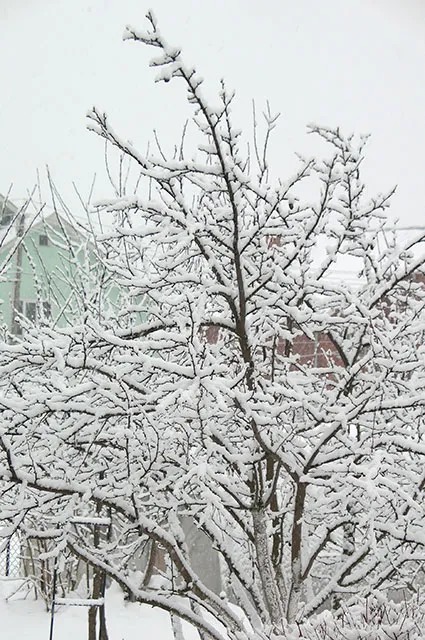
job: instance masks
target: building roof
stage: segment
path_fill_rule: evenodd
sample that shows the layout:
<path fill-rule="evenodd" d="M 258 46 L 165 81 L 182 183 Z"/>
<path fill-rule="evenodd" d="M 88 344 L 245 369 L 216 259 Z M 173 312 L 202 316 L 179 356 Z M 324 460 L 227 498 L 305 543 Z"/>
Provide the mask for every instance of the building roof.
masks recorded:
<path fill-rule="evenodd" d="M 13 219 L 17 217 L 19 211 L 15 204 L 14 204 L 6 197 L 0 194 L 0 227 L 9 226 Z"/>
<path fill-rule="evenodd" d="M 0 193 L 0 250 L 3 251 L 12 247 L 18 238 L 27 236 L 29 232 L 36 231 L 55 232 L 61 235 L 66 235 L 70 236 L 72 240 L 83 237 L 81 231 L 77 229 L 78 224 L 72 224 L 71 220 L 68 221 L 64 216 L 56 212 L 45 213 L 44 206 L 37 207 L 29 201 L 26 202 L 19 208 Z"/>

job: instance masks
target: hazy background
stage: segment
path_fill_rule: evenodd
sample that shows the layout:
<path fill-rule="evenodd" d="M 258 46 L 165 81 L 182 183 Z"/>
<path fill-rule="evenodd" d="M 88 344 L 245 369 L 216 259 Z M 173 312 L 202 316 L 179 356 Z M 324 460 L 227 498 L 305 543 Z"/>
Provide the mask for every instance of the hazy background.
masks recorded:
<path fill-rule="evenodd" d="M 339 125 L 347 132 L 372 133 L 365 170 L 373 190 L 385 190 L 397 183 L 399 187 L 391 212 L 405 224 L 425 224 L 424 187 L 425 112 L 425 2 L 421 0 L 207 0 L 156 0 L 150 4 L 135 0 L 0 0 L 0 62 L 1 76 L 0 121 L 0 192 L 5 194 L 13 183 L 12 198 L 18 203 L 36 182 L 36 170 L 48 165 L 63 195 L 72 200 L 72 181 L 86 194 L 95 172 L 98 176 L 96 193 L 98 197 L 111 195 L 103 167 L 103 142 L 85 129 L 85 114 L 92 104 L 107 112 L 116 131 L 144 150 L 155 127 L 165 145 L 177 142 L 184 120 L 192 115 L 180 83 L 153 84 L 155 72 L 147 66 L 153 52 L 135 42 L 121 42 L 124 25 L 145 26 L 144 15 L 150 6 L 158 17 L 160 29 L 172 44 L 182 46 L 187 64 L 194 64 L 206 81 L 205 92 L 213 97 L 222 76 L 238 95 L 234 110 L 238 127 L 250 127 L 252 98 L 260 109 L 267 99 L 282 115 L 272 151 L 275 171 L 284 177 L 297 150 L 309 154 L 316 149 L 311 137 L 306 135 L 305 125 L 311 121 L 331 126 Z"/>

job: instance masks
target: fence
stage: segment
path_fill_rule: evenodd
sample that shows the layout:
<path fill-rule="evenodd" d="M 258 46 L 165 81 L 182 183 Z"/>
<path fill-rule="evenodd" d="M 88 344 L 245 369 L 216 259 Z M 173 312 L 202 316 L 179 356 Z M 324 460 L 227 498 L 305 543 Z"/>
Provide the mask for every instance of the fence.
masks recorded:
<path fill-rule="evenodd" d="M 5 542 L 3 549 L 0 553 L 0 575 L 11 577 L 22 577 L 21 556 L 21 542 L 18 534 L 16 533 L 9 538 Z"/>

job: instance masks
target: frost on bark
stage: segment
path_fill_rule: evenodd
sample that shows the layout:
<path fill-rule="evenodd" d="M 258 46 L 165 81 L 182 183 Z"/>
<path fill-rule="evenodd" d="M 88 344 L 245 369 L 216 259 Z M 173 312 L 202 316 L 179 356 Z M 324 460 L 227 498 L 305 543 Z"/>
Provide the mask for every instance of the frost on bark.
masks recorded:
<path fill-rule="evenodd" d="M 273 569 L 269 547 L 270 543 L 270 536 L 267 531 L 267 516 L 264 510 L 260 508 L 253 510 L 252 514 L 254 543 L 262 589 L 266 606 L 270 616 L 270 620 L 276 632 L 283 632 L 282 623 L 284 619 L 283 608 L 284 604 L 281 599 L 281 595 L 279 592 L 278 583 L 276 579 L 276 573 Z"/>
<path fill-rule="evenodd" d="M 66 549 L 118 583 L 133 600 L 164 608 L 175 619 L 187 620 L 209 639 L 261 637 L 282 629 L 286 621 L 307 617 L 324 605 L 387 588 L 412 588 L 425 543 L 423 511 L 425 386 L 423 233 L 401 248 L 386 224 L 385 213 L 391 193 L 369 197 L 361 175 L 366 139 L 316 125 L 308 129 L 328 146 L 326 157 L 302 159 L 294 176 L 278 176 L 268 164 L 268 143 L 278 118 L 266 109 L 262 143 L 255 111 L 254 139 L 245 153 L 246 140 L 232 122 L 232 96 L 222 84 L 218 107 L 212 108 L 202 95 L 202 79 L 162 37 L 151 14 L 147 31 L 126 28 L 125 38 L 154 48 L 157 81 L 180 81 L 187 91 L 193 119 L 171 155 L 159 142 L 143 154 L 116 133 L 103 111 L 89 111 L 89 127 L 106 142 L 108 154 L 118 152 L 120 173 L 112 196 L 88 208 L 103 223 L 101 234 L 93 223 L 88 245 L 89 261 L 74 260 L 73 293 L 62 309 L 68 325 L 27 326 L 21 339 L 0 344 L 0 443 L 1 513 L 7 536 L 17 527 L 23 536 L 43 539 L 53 557 Z M 194 559 L 188 539 L 188 520 L 219 557 L 224 586 L 220 592 Z M 110 537 L 94 544 L 93 527 L 96 517 L 110 521 Z M 354 278 L 342 280 L 338 274 L 348 258 Z"/>

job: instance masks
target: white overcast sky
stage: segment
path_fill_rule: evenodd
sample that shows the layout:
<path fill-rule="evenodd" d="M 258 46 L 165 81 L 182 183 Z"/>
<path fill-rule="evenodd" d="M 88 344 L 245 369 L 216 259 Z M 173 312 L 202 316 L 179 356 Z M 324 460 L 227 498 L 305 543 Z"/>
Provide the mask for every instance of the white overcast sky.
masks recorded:
<path fill-rule="evenodd" d="M 86 194 L 94 173 L 98 174 L 97 196 L 110 195 L 103 173 L 103 145 L 100 139 L 85 130 L 85 114 L 92 104 L 107 112 L 115 129 L 144 150 L 155 127 L 166 144 L 175 141 L 190 110 L 182 87 L 176 83 L 154 85 L 154 71 L 147 66 L 152 53 L 138 43 L 121 41 L 125 23 L 142 28 L 146 11 L 151 7 L 156 13 L 162 33 L 174 44 L 182 47 L 188 64 L 194 64 L 206 81 L 206 94 L 213 96 L 221 76 L 237 93 L 235 112 L 238 127 L 250 127 L 251 99 L 261 106 L 268 98 L 273 109 L 283 113 L 272 153 L 277 174 L 281 162 L 283 176 L 294 151 L 312 152 L 312 139 L 305 134 L 305 125 L 312 121 L 330 126 L 340 126 L 347 132 L 372 133 L 366 171 L 373 190 L 385 190 L 397 183 L 399 187 L 391 212 L 405 224 L 425 224 L 425 0 L 181 0 L 152 0 L 151 4 L 138 0 L 0 0 L 0 53 L 1 85 L 0 110 L 0 192 L 5 194 L 13 183 L 12 196 L 18 202 L 35 183 L 37 171 L 49 166 L 57 184 L 67 198 L 73 181 Z"/>

